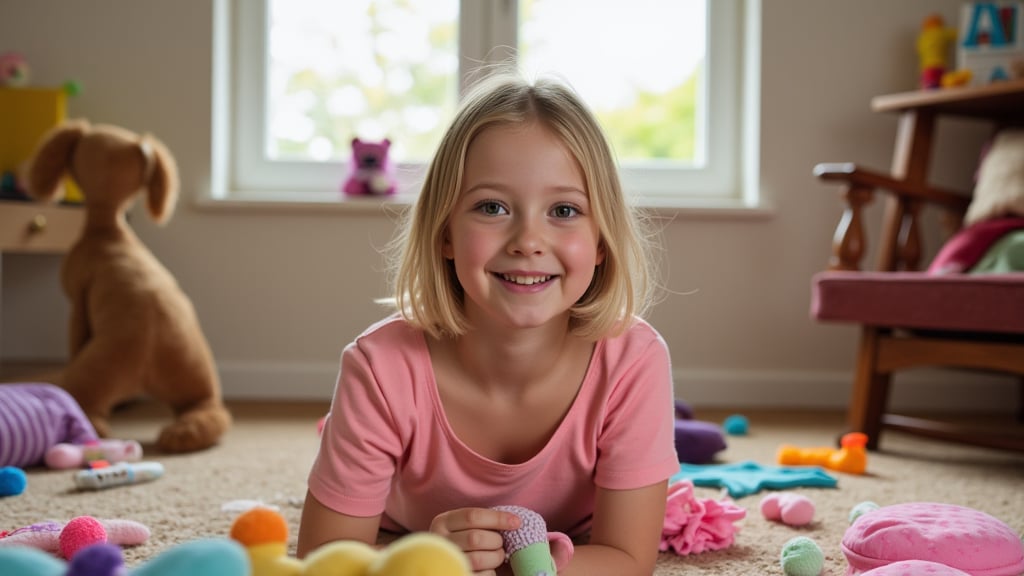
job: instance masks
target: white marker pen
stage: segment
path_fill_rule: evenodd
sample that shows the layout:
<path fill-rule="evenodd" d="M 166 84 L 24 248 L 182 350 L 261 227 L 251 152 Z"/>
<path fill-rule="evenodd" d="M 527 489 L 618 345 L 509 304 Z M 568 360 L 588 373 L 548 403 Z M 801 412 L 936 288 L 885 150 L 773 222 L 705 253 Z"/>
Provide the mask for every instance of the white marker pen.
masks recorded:
<path fill-rule="evenodd" d="M 106 467 L 93 469 L 81 470 L 75 474 L 74 481 L 77 488 L 84 490 L 98 490 L 118 486 L 140 483 L 154 480 L 163 476 L 164 468 L 159 462 L 121 462 Z"/>

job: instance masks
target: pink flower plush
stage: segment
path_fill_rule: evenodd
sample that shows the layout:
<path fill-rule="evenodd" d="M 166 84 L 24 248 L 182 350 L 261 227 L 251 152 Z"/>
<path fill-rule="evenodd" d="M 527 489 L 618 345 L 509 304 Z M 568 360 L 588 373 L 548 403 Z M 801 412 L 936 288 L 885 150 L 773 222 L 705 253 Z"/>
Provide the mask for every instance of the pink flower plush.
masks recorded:
<path fill-rule="evenodd" d="M 883 507 L 862 514 L 846 531 L 840 545 L 849 565 L 846 576 L 862 575 L 866 573 L 895 575 L 903 572 L 874 572 L 877 568 L 907 560 L 925 560 L 947 566 L 974 576 L 1018 576 L 1024 572 L 1024 545 L 1019 536 L 1005 523 L 981 511 L 951 504 L 916 502 Z M 908 572 L 914 575 L 926 575 L 930 572 Z M 947 571 L 938 574 L 955 574 Z"/>
<path fill-rule="evenodd" d="M 671 550 L 680 555 L 697 554 L 707 551 L 727 548 L 733 544 L 735 534 L 740 528 L 733 523 L 746 517 L 746 510 L 728 500 L 699 499 L 694 496 L 694 484 L 689 480 L 682 480 L 670 486 L 659 551 Z"/>

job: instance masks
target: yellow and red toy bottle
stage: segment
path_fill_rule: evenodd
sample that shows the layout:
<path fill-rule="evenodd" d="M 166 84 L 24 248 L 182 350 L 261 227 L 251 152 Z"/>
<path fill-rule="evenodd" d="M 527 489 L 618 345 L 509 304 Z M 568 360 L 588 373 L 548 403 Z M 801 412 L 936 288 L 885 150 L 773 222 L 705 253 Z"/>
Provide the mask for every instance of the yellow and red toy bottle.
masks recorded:
<path fill-rule="evenodd" d="M 943 17 L 937 14 L 932 14 L 924 20 L 917 38 L 916 48 L 920 65 L 920 77 L 919 84 L 921 89 L 934 89 L 942 87 L 942 81 L 944 74 L 950 70 L 950 56 L 951 48 L 955 43 L 957 34 L 955 30 L 946 26 Z"/>
<path fill-rule="evenodd" d="M 844 434 L 840 441 L 840 448 L 824 447 L 818 447 L 804 448 L 791 445 L 783 445 L 778 449 L 777 456 L 778 463 L 784 465 L 816 465 L 837 471 L 854 474 L 863 474 L 867 467 L 867 459 L 866 446 L 868 438 L 865 434 L 858 432 Z"/>

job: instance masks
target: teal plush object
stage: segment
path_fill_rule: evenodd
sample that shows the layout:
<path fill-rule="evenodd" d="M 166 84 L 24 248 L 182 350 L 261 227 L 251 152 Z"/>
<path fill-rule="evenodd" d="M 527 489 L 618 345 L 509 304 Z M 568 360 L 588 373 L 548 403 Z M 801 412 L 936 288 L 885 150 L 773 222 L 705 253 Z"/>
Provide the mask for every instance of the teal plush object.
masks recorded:
<path fill-rule="evenodd" d="M 782 549 L 780 561 L 785 576 L 818 576 L 822 571 L 824 564 L 824 554 L 815 541 L 805 536 L 799 536 L 791 539 L 785 543 Z"/>
<path fill-rule="evenodd" d="M 20 468 L 13 466 L 5 466 L 0 469 L 0 497 L 19 495 L 24 492 L 27 486 L 27 478 L 25 472 Z"/>
<path fill-rule="evenodd" d="M 41 550 L 31 547 L 18 547 L 0 548 L 0 574 L 6 576 L 249 576 L 251 571 L 248 555 L 239 543 L 225 538 L 213 538 L 192 541 L 175 546 L 133 570 L 125 571 L 119 547 L 104 543 L 92 545 L 82 549 L 67 563 Z"/>
<path fill-rule="evenodd" d="M 723 428 L 727 434 L 735 436 L 744 436 L 748 434 L 749 430 L 749 421 L 745 416 L 738 414 L 732 414 L 725 419 L 723 423 Z"/>
<path fill-rule="evenodd" d="M 777 467 L 764 466 L 754 461 L 746 461 L 737 463 L 718 465 L 696 465 L 684 463 L 680 465 L 680 471 L 670 479 L 670 484 L 683 479 L 690 479 L 696 486 L 709 487 L 725 487 L 731 497 L 737 498 L 749 495 L 764 489 L 780 490 L 798 487 L 818 487 L 833 488 L 837 486 L 838 480 L 817 466 Z"/>

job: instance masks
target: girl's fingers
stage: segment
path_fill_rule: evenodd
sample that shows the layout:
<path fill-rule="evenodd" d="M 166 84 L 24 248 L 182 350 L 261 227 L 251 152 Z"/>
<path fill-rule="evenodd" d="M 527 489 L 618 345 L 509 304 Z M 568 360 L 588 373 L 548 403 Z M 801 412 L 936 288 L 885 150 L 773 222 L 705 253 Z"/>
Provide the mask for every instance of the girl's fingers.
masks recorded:
<path fill-rule="evenodd" d="M 520 525 L 521 521 L 518 516 L 509 512 L 484 508 L 464 508 L 443 513 L 437 516 L 432 523 L 431 531 L 436 533 L 447 534 L 466 530 L 479 529 L 499 531 L 517 529 Z"/>
<path fill-rule="evenodd" d="M 471 568 L 475 574 L 496 574 L 496 569 L 503 564 L 505 555 L 500 549 L 496 551 L 481 551 L 467 552 L 466 555 L 469 560 Z"/>

